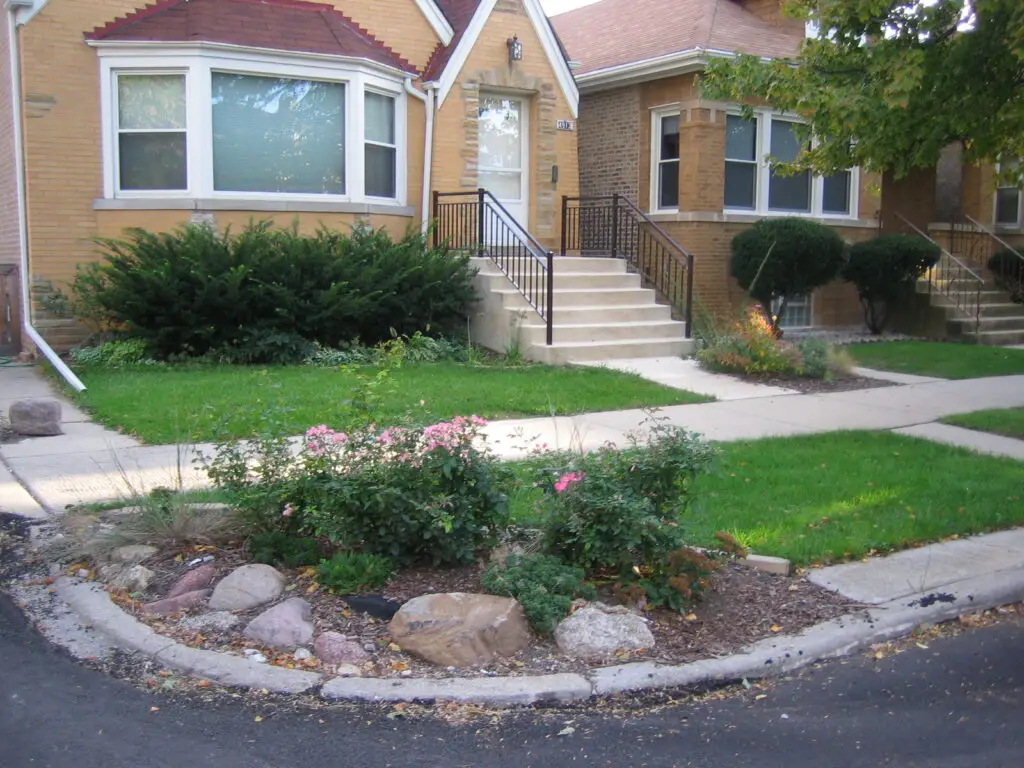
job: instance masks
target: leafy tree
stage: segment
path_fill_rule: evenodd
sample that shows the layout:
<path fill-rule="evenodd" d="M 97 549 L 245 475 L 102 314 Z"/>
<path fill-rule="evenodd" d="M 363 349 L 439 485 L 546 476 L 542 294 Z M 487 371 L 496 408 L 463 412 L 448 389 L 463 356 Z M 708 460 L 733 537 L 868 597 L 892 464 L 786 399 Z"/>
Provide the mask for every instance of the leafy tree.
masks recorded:
<path fill-rule="evenodd" d="M 744 290 L 760 303 L 774 330 L 778 335 L 778 322 L 791 298 L 806 294 L 834 279 L 842 266 L 846 245 L 833 228 L 805 219 L 792 217 L 762 220 L 733 238 L 730 272 Z M 777 313 L 772 317 L 771 306 L 776 299 L 780 301 Z"/>
<path fill-rule="evenodd" d="M 850 249 L 849 258 L 841 273 L 844 279 L 855 284 L 863 307 L 866 324 L 873 334 L 881 334 L 887 321 L 890 307 L 912 289 L 913 283 L 939 260 L 941 249 L 935 243 L 920 237 L 898 234 L 879 237 L 853 245 Z"/>
<path fill-rule="evenodd" d="M 807 120 L 802 137 L 817 140 L 789 169 L 809 169 L 825 174 L 854 166 L 902 177 L 913 168 L 935 166 L 943 148 L 956 141 L 963 146 L 965 162 L 991 162 L 1003 157 L 1024 157 L 1024 3 L 1019 0 L 936 0 L 927 4 L 918 0 L 789 0 L 785 12 L 810 22 L 820 32 L 802 43 L 798 59 L 765 61 L 750 55 L 710 62 L 702 84 L 705 97 L 740 102 L 758 98 Z M 1020 177 L 1020 170 L 1006 170 L 1003 175 Z"/>

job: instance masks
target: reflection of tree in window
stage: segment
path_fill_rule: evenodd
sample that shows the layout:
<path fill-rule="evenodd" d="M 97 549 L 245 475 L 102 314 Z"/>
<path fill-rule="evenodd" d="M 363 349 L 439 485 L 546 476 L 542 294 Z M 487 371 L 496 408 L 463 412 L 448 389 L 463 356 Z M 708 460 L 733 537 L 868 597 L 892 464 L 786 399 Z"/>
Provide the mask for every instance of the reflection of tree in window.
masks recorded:
<path fill-rule="evenodd" d="M 214 188 L 219 191 L 233 191 L 338 194 L 345 193 L 344 140 L 344 84 L 224 73 L 212 73 Z"/>
<path fill-rule="evenodd" d="M 521 197 L 522 144 L 521 103 L 515 100 L 490 97 L 485 97 L 480 100 L 479 117 L 479 160 L 480 184 L 503 200 L 515 200 Z"/>
<path fill-rule="evenodd" d="M 123 190 L 183 190 L 187 188 L 187 155 L 185 89 L 184 75 L 121 75 L 117 76 L 118 116 L 119 188 Z"/>

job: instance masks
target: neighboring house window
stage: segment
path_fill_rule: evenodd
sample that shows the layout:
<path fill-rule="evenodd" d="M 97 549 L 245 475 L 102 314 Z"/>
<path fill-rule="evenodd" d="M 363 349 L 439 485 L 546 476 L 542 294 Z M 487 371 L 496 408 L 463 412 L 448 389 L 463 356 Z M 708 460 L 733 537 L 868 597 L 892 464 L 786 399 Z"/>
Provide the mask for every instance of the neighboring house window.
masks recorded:
<path fill-rule="evenodd" d="M 857 171 L 844 171 L 825 177 L 812 175 L 808 170 L 789 175 L 778 174 L 769 158 L 782 162 L 793 162 L 804 148 L 797 134 L 795 121 L 775 116 L 768 112 L 759 112 L 750 120 L 737 115 L 726 115 L 724 210 L 771 214 L 855 217 L 856 213 L 854 203 Z"/>
<path fill-rule="evenodd" d="M 655 150 L 654 159 L 652 194 L 655 210 L 672 210 L 678 208 L 679 202 L 680 134 L 680 114 L 654 114 L 654 133 L 653 137 Z"/>
<path fill-rule="evenodd" d="M 1022 222 L 1022 200 L 1021 189 L 1017 184 L 1011 185 L 1001 182 L 996 192 L 995 209 L 995 223 L 1004 226 L 1020 226 Z M 998 170 L 1005 170 L 1009 168 L 1019 169 L 1019 162 L 1001 163 Z"/>
<path fill-rule="evenodd" d="M 809 294 L 790 297 L 779 320 L 778 326 L 783 329 L 793 329 L 808 328 L 812 326 L 812 300 Z M 772 314 L 777 315 L 781 304 L 781 299 L 777 299 L 772 302 Z"/>
<path fill-rule="evenodd" d="M 105 77 L 105 192 L 106 198 L 188 198 L 370 202 L 403 206 L 405 193 L 405 98 L 402 76 L 356 63 L 348 70 L 336 63 L 280 61 L 237 53 L 152 54 L 147 55 L 100 53 Z"/>

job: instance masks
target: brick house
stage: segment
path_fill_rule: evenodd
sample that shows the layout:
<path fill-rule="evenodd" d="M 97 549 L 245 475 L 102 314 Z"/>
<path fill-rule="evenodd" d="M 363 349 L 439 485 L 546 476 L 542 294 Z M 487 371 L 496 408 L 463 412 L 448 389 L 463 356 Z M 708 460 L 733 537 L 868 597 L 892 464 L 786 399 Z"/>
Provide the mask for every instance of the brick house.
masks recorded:
<path fill-rule="evenodd" d="M 71 279 L 78 263 L 96 257 L 91 238 L 120 235 L 129 226 L 164 232 L 188 221 L 212 221 L 220 228 L 266 217 L 310 232 L 321 223 L 341 230 L 361 219 L 399 236 L 432 218 L 432 192 L 461 193 L 470 200 L 480 186 L 490 189 L 520 227 L 548 246 L 560 240 L 559 196 L 578 194 L 576 133 L 556 127 L 577 118 L 578 92 L 564 52 L 537 0 L 163 0 L 144 7 L 141 0 L 6 0 L 7 18 L 0 31 L 0 98 L 15 108 L 0 111 L 0 279 L 9 310 L 24 303 L 25 345 L 64 347 L 81 336 L 72 321 L 54 316 L 45 296 Z M 0 342 L 18 332 L 17 322 L 0 325 Z M 3 271 L 18 268 L 20 281 Z"/>

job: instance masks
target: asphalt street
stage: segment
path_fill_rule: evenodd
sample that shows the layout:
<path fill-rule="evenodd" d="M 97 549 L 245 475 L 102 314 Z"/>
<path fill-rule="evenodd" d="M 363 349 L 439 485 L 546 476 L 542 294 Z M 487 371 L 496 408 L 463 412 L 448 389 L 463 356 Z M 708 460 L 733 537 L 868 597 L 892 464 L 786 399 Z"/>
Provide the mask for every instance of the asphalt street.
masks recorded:
<path fill-rule="evenodd" d="M 760 700 L 750 691 L 716 700 L 625 710 L 606 706 L 511 714 L 453 724 L 429 716 L 387 718 L 383 709 L 304 710 L 219 697 L 212 702 L 148 692 L 74 662 L 40 637 L 6 596 L 0 594 L 0 767 L 5 768 L 204 768 L 319 768 L 397 766 L 515 766 L 774 766 L 827 768 L 840 766 L 1017 767 L 1024 764 L 1024 672 L 1020 664 L 1024 627 L 1007 623 L 935 642 L 880 661 L 861 657 L 831 663 L 771 686 Z"/>

